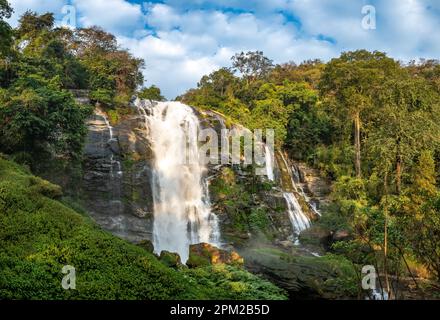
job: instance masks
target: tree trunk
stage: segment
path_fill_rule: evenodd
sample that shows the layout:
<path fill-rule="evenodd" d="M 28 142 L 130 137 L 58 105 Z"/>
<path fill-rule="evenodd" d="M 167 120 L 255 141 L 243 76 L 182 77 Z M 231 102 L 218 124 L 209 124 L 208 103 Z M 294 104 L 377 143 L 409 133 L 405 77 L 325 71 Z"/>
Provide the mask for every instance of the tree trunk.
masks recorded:
<path fill-rule="evenodd" d="M 388 197 L 388 173 L 386 173 L 384 179 L 384 188 L 386 200 L 385 199 L 384 217 L 385 221 L 384 226 L 384 249 L 383 247 L 384 255 L 384 273 L 385 277 L 386 289 L 388 296 L 389 299 L 391 299 L 391 295 L 390 284 L 388 274 L 388 205 L 387 201 Z"/>
<path fill-rule="evenodd" d="M 402 194 L 401 193 L 401 187 L 402 167 L 402 157 L 400 143 L 400 138 L 398 138 L 397 142 L 397 146 L 396 165 L 396 190 L 398 195 Z"/>
<path fill-rule="evenodd" d="M 358 111 L 355 115 L 354 119 L 355 133 L 355 163 L 356 177 L 360 179 L 362 175 L 361 170 L 361 151 L 360 130 L 360 115 Z"/>

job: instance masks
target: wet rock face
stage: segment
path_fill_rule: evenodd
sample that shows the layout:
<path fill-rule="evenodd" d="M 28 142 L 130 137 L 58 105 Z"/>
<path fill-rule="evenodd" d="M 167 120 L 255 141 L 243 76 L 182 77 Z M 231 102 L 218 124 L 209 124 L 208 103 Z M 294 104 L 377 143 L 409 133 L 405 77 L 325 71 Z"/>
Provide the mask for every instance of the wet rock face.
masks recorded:
<path fill-rule="evenodd" d="M 208 178 L 210 189 L 210 198 L 212 205 L 212 209 L 219 219 L 222 232 L 222 239 L 224 242 L 224 246 L 233 249 L 245 245 L 247 241 L 253 241 L 256 235 L 246 231 L 241 230 L 234 225 L 232 216 L 238 214 L 228 203 L 232 198 L 218 193 L 213 190 L 212 185 L 218 179 L 223 180 L 227 185 L 246 184 L 251 184 L 253 179 L 252 174 L 246 170 L 244 166 L 230 165 L 229 163 L 231 159 L 221 159 L 219 151 L 219 160 L 217 164 L 208 164 Z M 251 209 L 264 209 L 267 214 L 267 218 L 269 222 L 267 228 L 271 235 L 272 240 L 277 241 L 286 241 L 292 238 L 293 231 L 291 223 L 286 212 L 287 208 L 286 202 L 281 191 L 278 187 L 266 190 L 262 190 L 258 192 L 252 192 L 252 200 L 247 203 L 248 207 L 242 209 L 242 214 L 250 214 Z M 237 124 L 230 123 L 220 114 L 214 111 L 194 109 L 200 120 L 202 130 L 207 128 L 216 130 L 220 150 L 221 144 L 222 130 L 236 130 L 240 132 L 248 130 Z M 229 164 L 220 164 L 224 161 Z M 250 211 L 246 213 L 243 211 Z"/>
<path fill-rule="evenodd" d="M 333 300 L 338 299 L 352 299 L 357 297 L 357 278 L 355 273 L 351 271 L 348 274 L 346 270 L 347 264 L 342 260 L 330 260 L 323 258 L 292 256 L 288 256 L 274 249 L 267 250 L 261 248 L 249 250 L 243 254 L 246 268 L 252 272 L 260 275 L 287 291 L 290 298 L 294 300 L 323 299 Z"/>
<path fill-rule="evenodd" d="M 109 125 L 106 114 L 98 108 L 87 122 L 89 131 L 84 150 L 82 193 L 85 207 L 95 221 L 105 229 L 121 237 L 133 242 L 139 242 L 143 239 L 152 239 L 152 196 L 150 184 L 151 178 L 151 171 L 150 164 L 151 154 L 146 135 L 146 130 L 143 118 L 135 113 L 123 120 L 112 129 Z"/>
<path fill-rule="evenodd" d="M 318 170 L 312 168 L 306 164 L 301 162 L 295 162 L 293 165 L 293 170 L 295 182 L 299 184 L 304 191 L 307 196 L 310 197 L 312 204 L 313 202 L 318 210 L 323 206 L 329 204 L 329 195 L 331 191 L 331 184 L 326 179 L 322 178 Z"/>

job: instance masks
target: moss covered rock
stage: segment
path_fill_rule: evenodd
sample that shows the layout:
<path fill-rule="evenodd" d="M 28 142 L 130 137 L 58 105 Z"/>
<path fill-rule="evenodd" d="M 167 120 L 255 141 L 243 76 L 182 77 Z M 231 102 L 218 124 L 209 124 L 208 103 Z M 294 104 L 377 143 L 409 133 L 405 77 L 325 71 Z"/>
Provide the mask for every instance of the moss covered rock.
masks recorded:
<path fill-rule="evenodd" d="M 176 268 L 182 265 L 181 260 L 181 259 L 178 253 L 171 252 L 163 250 L 160 254 L 159 260 L 165 265 L 169 267 Z"/>
<path fill-rule="evenodd" d="M 244 260 L 238 253 L 234 251 L 230 252 L 223 250 L 209 244 L 205 243 L 200 243 L 202 244 L 190 245 L 189 258 L 187 264 L 190 268 L 202 267 L 210 265 L 224 264 L 235 265 L 244 265 Z"/>
<path fill-rule="evenodd" d="M 246 260 L 246 268 L 257 274 L 261 274 L 266 278 L 287 291 L 291 299 L 329 299 L 327 300 L 359 298 L 359 282 L 358 277 L 352 263 L 342 256 L 330 254 L 322 257 L 304 256 L 295 256 L 273 248 L 260 248 L 249 250 L 243 254 Z"/>
<path fill-rule="evenodd" d="M 153 243 L 149 240 L 141 240 L 143 241 L 139 242 L 138 246 L 139 246 L 145 249 L 147 252 L 152 253 L 154 252 L 154 247 Z"/>

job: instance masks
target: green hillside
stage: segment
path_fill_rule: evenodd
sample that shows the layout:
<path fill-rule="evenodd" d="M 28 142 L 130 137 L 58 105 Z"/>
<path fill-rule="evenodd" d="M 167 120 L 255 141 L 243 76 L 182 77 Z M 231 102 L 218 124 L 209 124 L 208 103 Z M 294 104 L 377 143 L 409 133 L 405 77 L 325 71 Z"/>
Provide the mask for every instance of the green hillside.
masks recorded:
<path fill-rule="evenodd" d="M 184 266 L 179 270 L 168 268 L 154 256 L 142 248 L 124 241 L 101 230 L 89 219 L 64 205 L 55 199 L 61 196 L 60 188 L 30 174 L 23 168 L 0 157 L 0 299 L 244 299 L 284 299 L 282 292 L 271 284 L 252 275 L 243 270 L 223 265 L 198 269 L 188 269 Z M 76 269 L 76 290 L 63 290 L 61 283 L 63 276 L 62 269 L 64 265 L 73 265 Z"/>

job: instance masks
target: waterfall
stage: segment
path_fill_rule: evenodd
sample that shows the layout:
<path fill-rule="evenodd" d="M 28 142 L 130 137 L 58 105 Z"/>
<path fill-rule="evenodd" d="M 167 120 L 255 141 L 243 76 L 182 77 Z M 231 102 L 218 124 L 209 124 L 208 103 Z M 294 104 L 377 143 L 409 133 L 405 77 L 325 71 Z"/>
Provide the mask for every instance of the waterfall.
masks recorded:
<path fill-rule="evenodd" d="M 283 195 L 287 203 L 288 209 L 289 218 L 292 224 L 294 231 L 297 235 L 301 232 L 310 227 L 311 225 L 310 219 L 304 213 L 298 201 L 293 193 L 284 192 Z"/>
<path fill-rule="evenodd" d="M 281 158 L 290 178 L 290 179 L 294 192 L 284 192 L 283 195 L 286 201 L 287 205 L 289 218 L 292 224 L 294 231 L 296 237 L 303 231 L 311 227 L 311 223 L 310 219 L 304 212 L 296 197 L 295 193 L 304 196 L 306 193 L 300 194 L 300 193 L 293 177 L 294 173 L 288 163 L 286 158 L 282 152 L 280 152 Z M 306 201 L 308 199 L 304 198 Z"/>
<path fill-rule="evenodd" d="M 321 216 L 321 212 L 318 210 L 317 205 L 316 203 L 311 200 L 304 190 L 303 186 L 299 183 L 298 182 L 297 190 L 305 200 L 307 203 L 309 207 L 314 213 L 317 216 Z M 301 181 L 299 169 L 297 167 L 293 167 L 293 171 L 294 181 L 295 184 L 295 180 L 299 182 Z"/>
<path fill-rule="evenodd" d="M 283 152 L 279 152 L 279 153 L 281 156 L 281 158 L 287 171 L 291 181 L 291 184 L 294 190 L 297 191 L 298 191 L 297 186 L 294 180 L 292 171 L 285 157 Z"/>
<path fill-rule="evenodd" d="M 108 119 L 105 113 L 98 109 L 96 112 L 98 115 L 102 117 L 107 128 L 109 134 L 109 138 L 107 142 L 108 146 L 112 143 L 117 142 L 116 138 L 114 137 L 113 128 L 110 124 Z M 110 174 L 112 179 L 116 178 L 115 177 L 114 172 L 114 167 L 116 166 L 117 177 L 121 177 L 123 173 L 122 170 L 121 162 L 114 159 L 114 155 L 111 151 L 110 158 Z"/>
<path fill-rule="evenodd" d="M 270 181 L 274 181 L 275 180 L 274 173 L 274 166 L 273 157 L 267 145 L 266 144 L 264 145 L 265 151 L 265 160 L 266 166 L 267 176 Z"/>
<path fill-rule="evenodd" d="M 115 184 L 116 188 L 112 188 L 112 195 L 111 193 L 112 200 L 109 200 L 119 213 L 124 209 L 121 200 L 120 202 L 121 196 L 121 181 L 123 177 L 121 162 L 115 159 L 113 151 L 111 149 L 109 158 L 110 162 L 109 170 L 111 182 Z M 112 143 L 117 143 L 117 139 L 114 136 L 113 128 L 110 123 L 106 115 L 102 110 L 98 108 L 95 112 L 103 119 L 106 127 L 108 131 L 108 139 L 106 143 L 110 149 Z M 120 223 L 114 223 L 119 226 L 123 224 Z M 115 173 L 115 166 L 116 168 L 116 176 Z"/>
<path fill-rule="evenodd" d="M 152 185 L 154 205 L 153 239 L 155 250 L 158 254 L 163 250 L 179 253 L 183 262 L 187 262 L 189 251 L 189 245 L 204 242 L 219 246 L 219 230 L 217 216 L 211 212 L 208 185 L 206 177 L 206 168 L 199 153 L 198 138 L 199 120 L 191 108 L 178 102 L 163 102 L 153 103 L 145 101 L 137 100 L 136 105 L 145 119 L 149 139 L 154 156 Z"/>

